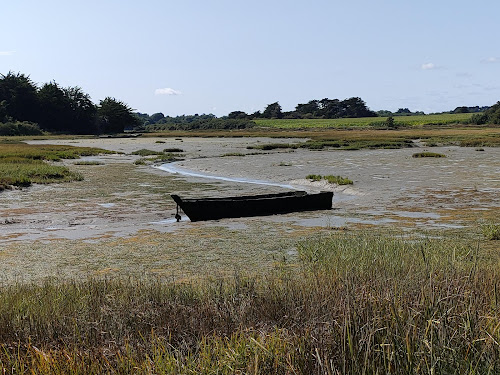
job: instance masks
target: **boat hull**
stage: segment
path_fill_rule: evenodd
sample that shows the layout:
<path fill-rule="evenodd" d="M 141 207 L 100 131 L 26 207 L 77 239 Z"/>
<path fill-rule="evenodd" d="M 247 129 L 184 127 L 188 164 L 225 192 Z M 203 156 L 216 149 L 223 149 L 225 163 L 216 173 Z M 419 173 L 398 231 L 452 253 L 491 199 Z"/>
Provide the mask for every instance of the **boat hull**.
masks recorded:
<path fill-rule="evenodd" d="M 170 195 L 178 205 L 190 219 L 192 221 L 216 220 L 224 218 L 230 218 L 260 216 L 289 213 L 294 212 L 320 210 L 327 210 L 332 208 L 332 204 L 333 192 L 322 192 L 315 194 L 309 194 L 302 191 L 296 192 L 248 196 L 218 198 L 184 199 L 176 195 Z"/>

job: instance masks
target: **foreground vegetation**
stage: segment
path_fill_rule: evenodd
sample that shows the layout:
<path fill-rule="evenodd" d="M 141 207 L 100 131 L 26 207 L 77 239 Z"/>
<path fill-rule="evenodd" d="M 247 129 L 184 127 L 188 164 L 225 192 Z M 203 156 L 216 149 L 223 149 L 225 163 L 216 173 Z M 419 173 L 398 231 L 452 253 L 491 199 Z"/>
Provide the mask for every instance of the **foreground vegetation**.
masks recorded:
<path fill-rule="evenodd" d="M 19 142 L 9 142 L 5 143 L 0 143 L 0 191 L 14 187 L 25 187 L 35 183 L 42 183 L 65 182 L 76 180 L 81 180 L 83 177 L 78 173 L 72 172 L 66 167 L 49 163 L 65 159 L 76 159 L 82 156 L 87 156 L 96 155 L 102 153 L 110 153 L 110 151 L 94 148 L 50 145 L 30 145 Z"/>
<path fill-rule="evenodd" d="M 473 241 L 462 238 L 444 239 L 423 239 L 387 234 L 337 233 L 298 244 L 298 264 L 277 264 L 275 271 L 263 277 L 236 275 L 232 278 L 176 284 L 158 280 L 93 280 L 68 282 L 49 280 L 41 285 L 8 285 L 0 288 L 0 367 L 5 374 L 34 373 L 175 373 L 330 374 L 344 373 L 361 374 L 389 373 L 408 374 L 463 374 L 496 373 L 500 372 L 500 308 L 497 288 L 500 278 L 498 274 L 499 256 L 489 242 Z"/>

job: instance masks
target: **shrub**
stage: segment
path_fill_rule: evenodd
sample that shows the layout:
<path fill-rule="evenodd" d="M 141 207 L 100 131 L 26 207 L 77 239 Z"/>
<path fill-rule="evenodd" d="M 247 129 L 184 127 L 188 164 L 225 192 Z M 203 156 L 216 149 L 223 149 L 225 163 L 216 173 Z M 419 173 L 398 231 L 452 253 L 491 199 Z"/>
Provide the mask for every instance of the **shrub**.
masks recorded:
<path fill-rule="evenodd" d="M 0 136 L 14 136 L 35 135 L 41 135 L 43 134 L 38 125 L 28 122 L 8 122 L 6 123 L 0 123 Z"/>

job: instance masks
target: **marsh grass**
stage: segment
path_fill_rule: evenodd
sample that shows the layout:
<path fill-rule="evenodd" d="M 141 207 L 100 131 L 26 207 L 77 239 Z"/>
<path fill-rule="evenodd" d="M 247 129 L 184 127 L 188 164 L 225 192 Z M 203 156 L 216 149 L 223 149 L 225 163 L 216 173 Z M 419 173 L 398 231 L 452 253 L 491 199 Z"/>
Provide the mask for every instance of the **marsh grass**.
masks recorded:
<path fill-rule="evenodd" d="M 271 150 L 280 149 L 296 149 L 302 146 L 300 145 L 302 144 L 279 143 L 269 143 L 271 144 L 266 144 L 250 146 L 247 146 L 247 149 L 254 149 L 267 151 Z"/>
<path fill-rule="evenodd" d="M 71 171 L 65 167 L 47 163 L 46 161 L 59 161 L 62 159 L 76 159 L 82 156 L 87 156 L 96 155 L 100 153 L 110 153 L 110 151 L 94 148 L 84 148 L 69 146 L 37 145 L 31 145 L 13 142 L 2 144 L 0 148 L 0 190 L 11 188 L 14 186 L 21 187 L 29 186 L 33 183 L 43 183 L 66 182 L 83 179 L 82 175 Z"/>
<path fill-rule="evenodd" d="M 238 157 L 242 157 L 246 156 L 246 155 L 242 153 L 232 152 L 230 153 L 226 153 L 221 155 L 221 157 L 231 157 L 233 156 Z"/>
<path fill-rule="evenodd" d="M 346 185 L 353 184 L 353 181 L 347 178 L 340 176 L 329 175 L 325 176 L 311 174 L 307 176 L 305 178 L 313 181 L 317 181 L 326 180 L 328 183 L 340 185 Z"/>
<path fill-rule="evenodd" d="M 459 145 L 463 147 L 499 147 L 500 145 L 500 139 L 497 135 L 497 137 L 478 137 L 467 139 L 460 140 Z"/>
<path fill-rule="evenodd" d="M 414 158 L 444 158 L 447 156 L 445 155 L 440 153 L 430 152 L 418 152 L 420 153 L 415 153 L 411 156 Z"/>
<path fill-rule="evenodd" d="M 343 185 L 352 185 L 353 183 L 353 181 L 347 178 L 341 176 L 327 175 L 328 176 L 324 176 L 323 179 L 332 184 Z"/>
<path fill-rule="evenodd" d="M 157 155 L 161 155 L 164 153 L 160 151 L 155 151 L 147 149 L 141 149 L 131 153 L 131 155 L 146 156 Z"/>
<path fill-rule="evenodd" d="M 162 151 L 165 153 L 180 153 L 184 152 L 184 150 L 180 148 L 167 148 Z"/>
<path fill-rule="evenodd" d="M 138 155 L 143 157 L 135 161 L 134 164 L 139 165 L 145 165 L 157 163 L 170 162 L 182 160 L 182 155 L 171 152 L 167 152 L 168 148 L 163 151 L 155 151 L 147 149 L 141 149 L 131 153 L 131 155 Z M 169 149 L 172 150 L 181 150 L 179 149 Z"/>
<path fill-rule="evenodd" d="M 481 225 L 481 230 L 484 237 L 488 240 L 500 240 L 500 224 L 498 223 L 485 223 Z"/>
<path fill-rule="evenodd" d="M 103 163 L 98 161 L 78 161 L 73 164 L 75 165 L 85 165 L 90 166 L 103 165 Z"/>
<path fill-rule="evenodd" d="M 314 174 L 310 174 L 306 176 L 306 179 L 308 179 L 312 181 L 319 181 L 323 178 L 321 177 L 323 176 Z"/>
<path fill-rule="evenodd" d="M 500 126 L 483 126 L 479 127 L 466 126 L 429 126 L 407 127 L 395 130 L 391 129 L 383 130 L 375 128 L 365 127 L 346 128 L 325 127 L 320 125 L 331 120 L 320 120 L 319 127 L 313 123 L 317 120 L 312 120 L 311 127 L 303 128 L 299 125 L 301 120 L 291 120 L 294 126 L 284 128 L 275 128 L 271 127 L 240 130 L 236 132 L 215 130 L 207 131 L 174 131 L 166 133 L 154 133 L 155 137 L 161 135 L 167 137 L 181 136 L 186 137 L 260 137 L 283 138 L 310 138 L 311 150 L 314 146 L 320 149 L 322 141 L 331 142 L 329 146 L 322 146 L 335 149 L 335 141 L 348 149 L 355 149 L 365 145 L 374 148 L 377 144 L 381 144 L 388 148 L 397 148 L 398 144 L 407 147 L 413 146 L 412 140 L 420 139 L 429 146 L 438 146 L 455 145 L 475 147 L 482 146 L 496 147 L 500 146 Z M 292 143 L 292 149 L 296 147 L 297 143 Z M 290 120 L 275 120 L 285 122 Z M 266 121 L 276 121 L 274 120 L 262 120 Z M 315 144 L 314 141 L 321 141 Z"/>
<path fill-rule="evenodd" d="M 499 373 L 500 309 L 497 289 L 500 279 L 498 272 L 499 256 L 495 251 L 485 251 L 478 242 L 462 238 L 434 239 L 406 237 L 400 234 L 337 233 L 299 243 L 297 264 L 278 263 L 275 271 L 261 277 L 237 274 L 228 279 L 209 279 L 177 284 L 158 279 L 145 280 L 97 279 L 82 281 L 65 281 L 49 280 L 39 285 L 6 285 L 0 288 L 0 367 L 6 373 L 168 373 L 335 374 L 339 373 L 362 374 L 388 373 L 409 374 L 464 374 Z"/>
<path fill-rule="evenodd" d="M 52 161 L 59 161 L 62 159 L 77 159 L 83 156 L 92 156 L 100 154 L 109 154 L 114 153 L 111 151 L 97 148 L 68 146 L 64 145 L 33 145 L 22 143 L 7 143 L 0 146 L 0 162 L 5 158 L 17 158 Z"/>
<path fill-rule="evenodd" d="M 301 143 L 272 143 L 252 146 L 248 146 L 247 149 L 269 150 L 282 149 L 295 149 L 302 148 L 312 150 L 321 150 L 330 148 L 344 150 L 375 149 L 395 149 L 413 147 L 413 142 L 408 139 L 401 139 L 392 137 L 381 140 L 367 139 L 316 139 L 309 140 Z"/>

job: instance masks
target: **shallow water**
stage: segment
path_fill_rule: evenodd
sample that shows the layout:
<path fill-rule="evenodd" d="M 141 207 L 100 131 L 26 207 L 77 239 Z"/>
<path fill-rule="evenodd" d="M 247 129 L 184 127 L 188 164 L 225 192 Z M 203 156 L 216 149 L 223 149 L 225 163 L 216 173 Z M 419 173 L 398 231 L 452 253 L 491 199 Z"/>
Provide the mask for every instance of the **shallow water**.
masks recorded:
<path fill-rule="evenodd" d="M 175 163 L 171 163 L 167 164 L 163 164 L 155 167 L 159 169 L 172 174 L 178 174 L 183 176 L 194 177 L 211 180 L 218 180 L 227 182 L 231 182 L 245 184 L 254 184 L 259 185 L 279 187 L 285 189 L 290 189 L 294 190 L 297 189 L 293 186 L 288 184 L 284 184 L 268 181 L 253 179 L 245 178 L 227 177 L 219 175 L 207 174 L 208 173 L 197 172 L 180 167 Z"/>

